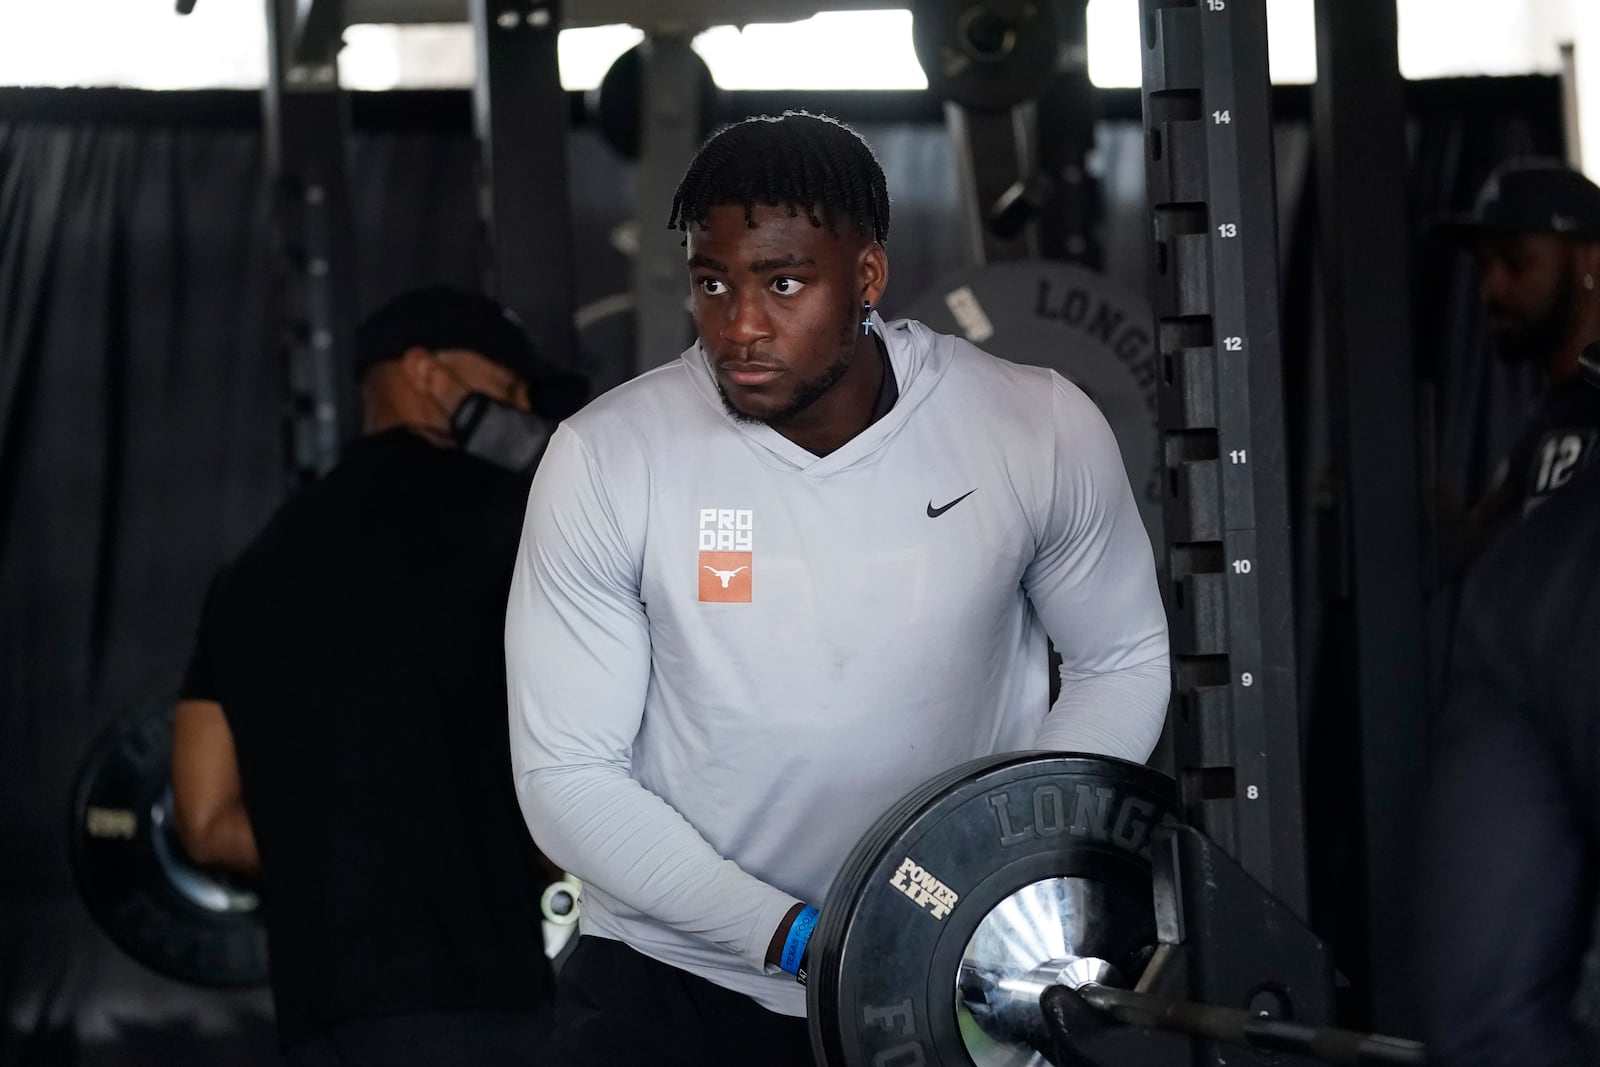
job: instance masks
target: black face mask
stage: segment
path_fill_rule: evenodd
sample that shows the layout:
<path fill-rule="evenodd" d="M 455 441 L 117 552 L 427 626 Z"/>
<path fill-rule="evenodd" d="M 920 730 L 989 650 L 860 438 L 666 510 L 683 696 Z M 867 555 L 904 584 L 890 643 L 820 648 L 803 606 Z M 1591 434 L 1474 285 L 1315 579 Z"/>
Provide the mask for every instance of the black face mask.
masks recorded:
<path fill-rule="evenodd" d="M 551 427 L 538 416 L 522 412 L 484 394 L 474 392 L 468 394 L 451 416 L 450 425 L 451 436 L 463 451 L 508 470 L 519 473 L 531 472 L 537 464 L 550 438 Z"/>

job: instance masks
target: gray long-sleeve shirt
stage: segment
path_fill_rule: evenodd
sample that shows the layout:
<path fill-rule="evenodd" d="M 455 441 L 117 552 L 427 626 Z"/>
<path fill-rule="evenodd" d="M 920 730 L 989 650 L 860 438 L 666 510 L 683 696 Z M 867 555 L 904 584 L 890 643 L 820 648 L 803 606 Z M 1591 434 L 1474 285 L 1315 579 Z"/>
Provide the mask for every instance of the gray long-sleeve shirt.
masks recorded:
<path fill-rule="evenodd" d="M 834 453 L 818 458 L 764 425 L 736 421 L 726 413 L 699 348 L 603 396 L 557 430 L 533 484 L 508 610 L 506 640 L 514 775 L 528 825 L 544 852 L 585 881 L 582 928 L 750 996 L 777 1012 L 804 1015 L 804 989 L 763 964 L 768 941 L 796 899 L 818 904 L 854 843 L 891 803 L 935 773 L 984 754 L 1038 747 L 1146 759 L 1156 742 L 1169 696 L 1167 632 L 1150 550 L 1114 439 L 1103 417 L 1081 391 L 1048 370 L 1014 365 L 911 321 L 879 323 L 901 395 L 888 413 Z M 1063 690 L 1053 710 L 1048 703 L 1047 634 L 1063 656 Z"/>

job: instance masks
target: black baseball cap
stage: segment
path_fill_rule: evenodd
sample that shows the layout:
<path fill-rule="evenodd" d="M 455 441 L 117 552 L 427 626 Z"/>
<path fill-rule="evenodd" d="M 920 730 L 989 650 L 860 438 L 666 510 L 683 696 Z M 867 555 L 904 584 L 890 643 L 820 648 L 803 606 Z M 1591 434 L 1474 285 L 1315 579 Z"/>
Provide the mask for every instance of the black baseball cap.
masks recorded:
<path fill-rule="evenodd" d="M 358 377 L 374 364 L 401 357 L 412 346 L 433 350 L 460 349 L 473 351 L 517 374 L 528 383 L 532 410 L 545 418 L 560 419 L 578 410 L 588 398 L 589 384 L 584 376 L 554 366 L 540 357 L 515 313 L 486 296 L 449 286 L 436 285 L 401 293 L 372 313 L 356 329 L 355 370 Z"/>
<path fill-rule="evenodd" d="M 1471 213 L 1446 217 L 1435 223 L 1433 231 L 1446 238 L 1471 239 L 1490 233 L 1549 233 L 1586 241 L 1600 240 L 1600 187 L 1576 170 L 1556 159 L 1519 159 L 1501 165 L 1484 184 Z"/>

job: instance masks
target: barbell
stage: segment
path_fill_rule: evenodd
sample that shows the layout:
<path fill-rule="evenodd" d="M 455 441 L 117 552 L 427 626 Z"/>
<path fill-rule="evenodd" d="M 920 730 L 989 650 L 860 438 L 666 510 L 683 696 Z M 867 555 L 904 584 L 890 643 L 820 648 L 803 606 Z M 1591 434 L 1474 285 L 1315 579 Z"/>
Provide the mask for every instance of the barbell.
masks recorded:
<path fill-rule="evenodd" d="M 1028 753 L 982 759 L 936 777 L 890 808 L 852 850 L 831 888 L 807 956 L 808 1017 L 814 1054 L 821 1067 L 1138 1067 L 1161 1064 L 1424 1063 L 1419 1043 L 1330 1027 L 1332 975 L 1325 948 L 1296 917 L 1202 834 L 1178 822 L 1174 783 L 1150 768 L 1103 757 Z"/>

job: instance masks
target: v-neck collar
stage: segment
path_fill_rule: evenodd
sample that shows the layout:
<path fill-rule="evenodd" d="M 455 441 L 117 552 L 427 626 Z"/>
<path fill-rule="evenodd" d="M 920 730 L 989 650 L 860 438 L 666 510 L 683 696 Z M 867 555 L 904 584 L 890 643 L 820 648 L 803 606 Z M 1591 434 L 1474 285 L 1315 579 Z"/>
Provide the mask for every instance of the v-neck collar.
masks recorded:
<path fill-rule="evenodd" d="M 843 445 L 824 456 L 815 455 L 766 424 L 740 421 L 728 414 L 716 385 L 703 348 L 697 343 L 682 354 L 697 389 L 727 423 L 743 435 L 769 465 L 821 478 L 848 468 L 870 457 L 891 437 L 942 376 L 953 356 L 953 338 L 936 334 L 914 320 L 897 320 L 888 324 L 874 311 L 871 318 L 888 358 L 887 372 L 894 376 L 897 394 L 888 411 Z"/>

